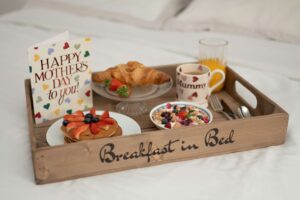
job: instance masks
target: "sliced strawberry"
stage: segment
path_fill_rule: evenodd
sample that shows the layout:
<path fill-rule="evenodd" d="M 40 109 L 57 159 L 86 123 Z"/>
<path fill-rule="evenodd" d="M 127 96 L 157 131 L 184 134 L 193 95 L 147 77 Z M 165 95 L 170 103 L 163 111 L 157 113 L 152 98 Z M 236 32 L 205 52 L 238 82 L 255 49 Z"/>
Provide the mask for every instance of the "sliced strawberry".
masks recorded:
<path fill-rule="evenodd" d="M 70 122 L 66 127 L 66 129 L 68 132 L 72 129 L 76 128 L 84 124 L 84 122 Z"/>
<path fill-rule="evenodd" d="M 76 112 L 71 115 L 74 115 L 84 117 L 84 113 L 81 111 L 76 111 Z"/>
<path fill-rule="evenodd" d="M 100 126 L 95 123 L 94 123 L 92 124 L 91 125 L 90 129 L 92 133 L 92 134 L 96 135 L 97 134 L 101 131 L 101 126 Z"/>
<path fill-rule="evenodd" d="M 185 118 L 188 113 L 184 110 L 183 110 L 181 111 L 176 115 L 180 118 L 183 119 L 185 119 Z"/>
<path fill-rule="evenodd" d="M 90 110 L 90 114 L 94 115 L 92 116 L 95 117 L 96 117 L 96 108 L 94 107 L 93 106 Z"/>
<path fill-rule="evenodd" d="M 72 138 L 79 139 L 80 135 L 81 134 L 87 130 L 89 129 L 89 124 L 84 124 L 76 128 L 71 131 L 71 135 L 74 137 Z"/>
<path fill-rule="evenodd" d="M 80 122 L 84 120 L 84 116 L 70 115 L 65 115 L 64 118 L 64 120 L 68 120 L 70 122 Z"/>
<path fill-rule="evenodd" d="M 114 124 L 114 120 L 111 118 L 104 118 L 106 119 L 102 119 L 100 120 L 107 124 L 112 125 Z"/>
<path fill-rule="evenodd" d="M 107 110 L 103 112 L 101 116 L 101 120 L 107 118 L 111 117 L 109 116 L 109 112 Z"/>
<path fill-rule="evenodd" d="M 106 126 L 108 124 L 102 120 L 96 123 L 93 123 L 100 127 Z"/>
<path fill-rule="evenodd" d="M 112 91 L 116 91 L 119 87 L 123 85 L 122 82 L 117 79 L 112 79 L 110 82 L 109 86 L 109 90 Z"/>

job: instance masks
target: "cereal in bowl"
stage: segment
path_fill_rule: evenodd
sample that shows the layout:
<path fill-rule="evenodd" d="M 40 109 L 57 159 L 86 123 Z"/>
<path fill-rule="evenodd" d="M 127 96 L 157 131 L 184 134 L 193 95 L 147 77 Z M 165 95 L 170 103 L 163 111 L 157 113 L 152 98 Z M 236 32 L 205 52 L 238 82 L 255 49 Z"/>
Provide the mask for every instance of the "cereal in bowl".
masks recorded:
<path fill-rule="evenodd" d="M 203 109 L 199 107 L 191 105 L 179 104 L 173 104 L 167 103 L 166 105 L 159 108 L 155 111 L 153 113 L 152 118 L 155 123 L 168 129 L 175 129 L 184 126 L 190 126 L 197 125 L 206 124 L 210 122 L 210 118 L 208 113 Z"/>

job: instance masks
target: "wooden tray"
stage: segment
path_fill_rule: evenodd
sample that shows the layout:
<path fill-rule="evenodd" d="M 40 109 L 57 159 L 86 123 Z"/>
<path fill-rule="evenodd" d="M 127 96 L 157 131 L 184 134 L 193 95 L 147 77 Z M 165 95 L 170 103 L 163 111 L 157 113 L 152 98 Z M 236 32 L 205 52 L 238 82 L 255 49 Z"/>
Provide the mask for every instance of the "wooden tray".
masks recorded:
<path fill-rule="evenodd" d="M 30 80 L 25 80 L 25 85 L 28 115 L 29 130 L 31 141 L 32 155 L 36 184 L 42 184 L 113 172 L 135 168 L 151 166 L 166 163 L 242 151 L 276 145 L 284 144 L 288 123 L 288 113 L 245 80 L 230 68 L 228 66 L 227 71 L 227 76 L 224 90 L 217 94 L 222 99 L 234 110 L 240 105 L 246 105 L 254 116 L 247 119 L 240 119 L 229 121 L 221 114 L 212 112 L 214 121 L 210 124 L 202 126 L 187 127 L 175 130 L 160 130 L 156 129 L 149 119 L 148 114 L 140 116 L 134 118 L 142 128 L 142 134 L 101 139 L 51 147 L 46 143 L 46 134 L 47 130 L 54 121 L 39 125 L 35 125 L 33 115 Z M 256 97 L 257 103 L 256 109 L 252 107 L 237 93 L 235 85 L 238 82 L 250 91 Z M 149 108 L 161 103 L 175 100 L 175 84 L 171 91 L 162 97 L 147 101 Z M 94 104 L 97 109 L 101 109 L 109 104 L 113 112 L 117 102 L 111 101 L 94 93 Z M 168 73 L 175 79 L 175 69 L 177 65 L 172 65 L 158 66 L 159 69 Z"/>

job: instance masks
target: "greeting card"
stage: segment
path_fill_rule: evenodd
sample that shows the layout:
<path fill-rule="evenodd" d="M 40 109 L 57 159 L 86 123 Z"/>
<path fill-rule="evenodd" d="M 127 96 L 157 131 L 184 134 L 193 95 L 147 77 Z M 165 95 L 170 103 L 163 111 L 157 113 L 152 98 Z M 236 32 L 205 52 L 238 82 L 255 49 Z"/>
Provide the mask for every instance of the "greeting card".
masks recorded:
<path fill-rule="evenodd" d="M 68 40 L 68 33 L 64 33 L 52 39 L 48 40 L 33 46 L 28 49 L 29 63 L 29 70 L 31 78 L 32 95 L 34 111 L 34 116 L 36 124 L 48 121 L 73 112 L 77 110 L 84 110 L 93 106 L 91 84 L 91 71 L 89 67 L 90 63 L 90 48 L 91 38 L 85 38 L 73 40 Z M 57 41 L 58 38 L 61 41 Z"/>

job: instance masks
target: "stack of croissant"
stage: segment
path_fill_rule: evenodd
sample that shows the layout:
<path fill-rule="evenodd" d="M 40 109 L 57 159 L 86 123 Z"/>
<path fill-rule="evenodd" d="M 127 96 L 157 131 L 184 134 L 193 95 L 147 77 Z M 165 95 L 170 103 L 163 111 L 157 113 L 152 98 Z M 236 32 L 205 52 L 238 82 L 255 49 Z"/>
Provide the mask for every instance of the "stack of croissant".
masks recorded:
<path fill-rule="evenodd" d="M 116 79 L 129 86 L 130 87 L 134 87 L 147 85 L 154 84 L 162 84 L 170 81 L 170 79 L 171 79 L 169 75 L 161 71 L 146 67 L 142 64 L 138 62 L 134 61 L 130 61 L 126 64 L 120 64 L 114 67 L 111 67 L 104 71 L 96 73 L 93 74 L 92 79 L 94 82 L 103 83 L 107 80 Z"/>

